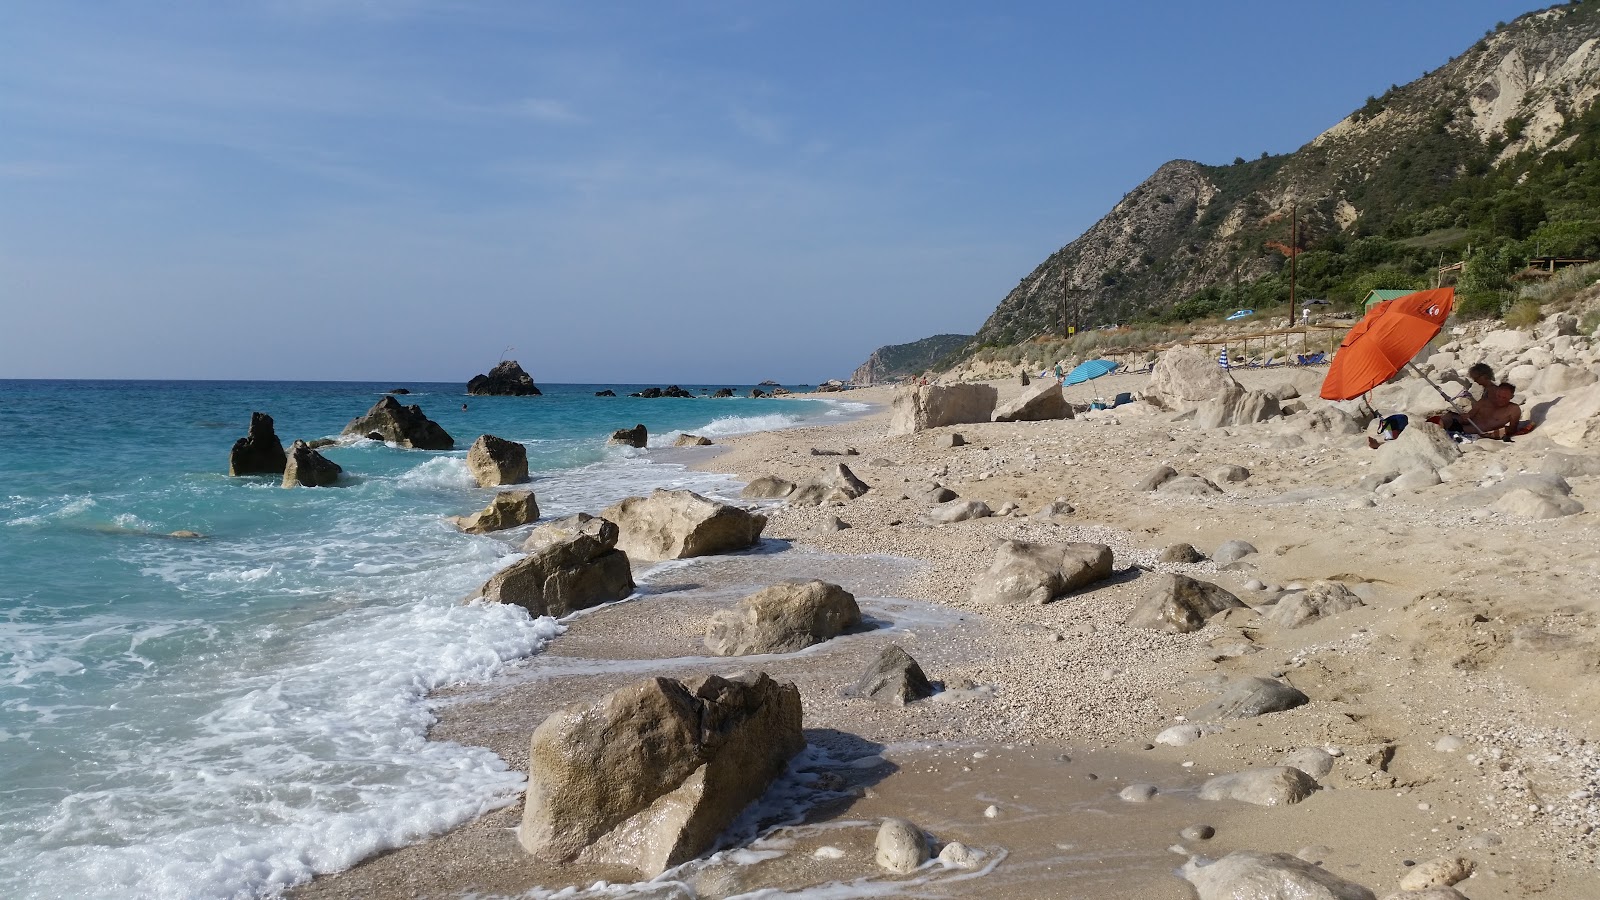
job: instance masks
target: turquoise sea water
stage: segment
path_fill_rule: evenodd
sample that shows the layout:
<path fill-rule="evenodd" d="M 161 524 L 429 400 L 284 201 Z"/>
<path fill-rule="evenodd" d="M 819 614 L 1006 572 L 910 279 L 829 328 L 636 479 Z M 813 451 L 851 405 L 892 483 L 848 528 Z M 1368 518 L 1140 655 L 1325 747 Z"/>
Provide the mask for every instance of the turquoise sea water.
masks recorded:
<path fill-rule="evenodd" d="M 270 413 L 282 440 L 333 436 L 395 384 L 260 382 L 0 382 L 0 897 L 252 897 L 447 829 L 483 811 L 514 801 L 524 779 L 487 751 L 426 741 L 428 690 L 448 683 L 489 678 L 510 661 L 536 653 L 563 628 L 515 608 L 460 604 L 514 549 L 501 538 L 460 535 L 441 517 L 480 509 L 492 492 L 475 487 L 463 464 L 467 446 L 483 432 L 525 443 L 543 516 L 590 510 L 661 485 L 725 495 L 736 483 L 659 460 L 662 454 L 605 447 L 610 431 L 643 422 L 661 445 L 683 430 L 713 436 L 833 420 L 862 408 L 846 401 L 594 398 L 601 385 L 541 385 L 543 398 L 467 398 L 460 385 L 407 384 L 416 403 L 456 438 L 453 452 L 408 451 L 363 439 L 323 450 L 348 476 L 338 488 L 283 490 L 275 477 L 227 478 L 227 452 L 256 409 Z M 167 537 L 179 529 L 203 534 L 198 540 Z"/>

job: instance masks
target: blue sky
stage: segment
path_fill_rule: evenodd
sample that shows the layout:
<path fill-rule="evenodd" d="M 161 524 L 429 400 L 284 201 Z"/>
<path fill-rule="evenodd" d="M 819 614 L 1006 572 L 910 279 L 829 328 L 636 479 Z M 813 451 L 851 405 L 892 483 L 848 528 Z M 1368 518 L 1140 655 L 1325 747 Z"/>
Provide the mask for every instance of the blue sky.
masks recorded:
<path fill-rule="evenodd" d="M 1366 100 L 1444 63 L 1494 26 L 1534 7 L 1491 0 L 1388 2 L 867 3 L 805 2 L 558 3 L 461 0 L 275 0 L 183 3 L 13 1 L 0 7 L 0 377 L 463 380 L 493 364 L 508 345 L 538 380 L 550 382 L 809 382 L 848 375 L 876 346 L 977 327 L 1017 281 L 1170 158 L 1216 163 L 1296 149 Z"/>

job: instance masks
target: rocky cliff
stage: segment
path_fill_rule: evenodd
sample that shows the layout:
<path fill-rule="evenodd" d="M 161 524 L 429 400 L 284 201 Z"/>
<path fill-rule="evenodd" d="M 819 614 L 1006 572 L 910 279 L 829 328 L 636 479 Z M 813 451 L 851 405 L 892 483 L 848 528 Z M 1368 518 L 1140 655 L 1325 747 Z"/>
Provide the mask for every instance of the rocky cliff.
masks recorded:
<path fill-rule="evenodd" d="M 909 343 L 879 347 L 853 374 L 850 381 L 859 385 L 868 385 L 919 374 L 958 350 L 972 339 L 972 335 L 942 334 Z"/>
<path fill-rule="evenodd" d="M 1267 241 L 1290 242 L 1290 206 L 1299 209 L 1299 251 L 1374 234 L 1402 238 L 1430 231 L 1444 235 L 1432 250 L 1454 240 L 1464 245 L 1481 209 L 1463 204 L 1462 182 L 1510 168 L 1530 167 L 1593 136 L 1600 124 L 1591 112 L 1600 89 L 1600 3 L 1584 2 L 1531 13 L 1493 32 L 1457 58 L 1414 82 L 1374 98 L 1293 154 L 1219 166 L 1181 160 L 1165 163 L 1084 234 L 1052 254 L 1008 293 L 968 346 L 1007 345 L 1061 329 L 1064 320 L 1083 328 L 1155 315 L 1209 288 L 1250 283 L 1283 269 L 1286 248 L 1270 248 Z M 1505 224 L 1497 219 L 1484 229 L 1492 235 Z"/>

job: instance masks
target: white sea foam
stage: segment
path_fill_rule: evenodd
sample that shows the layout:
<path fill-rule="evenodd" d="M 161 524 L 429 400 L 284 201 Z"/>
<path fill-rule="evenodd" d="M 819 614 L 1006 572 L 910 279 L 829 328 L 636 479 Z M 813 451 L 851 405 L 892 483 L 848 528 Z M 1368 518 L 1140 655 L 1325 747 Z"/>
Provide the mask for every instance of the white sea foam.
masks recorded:
<path fill-rule="evenodd" d="M 476 482 L 466 464 L 465 457 L 439 456 L 428 460 L 394 478 L 397 484 L 409 488 L 448 489 L 452 490 L 476 488 Z"/>

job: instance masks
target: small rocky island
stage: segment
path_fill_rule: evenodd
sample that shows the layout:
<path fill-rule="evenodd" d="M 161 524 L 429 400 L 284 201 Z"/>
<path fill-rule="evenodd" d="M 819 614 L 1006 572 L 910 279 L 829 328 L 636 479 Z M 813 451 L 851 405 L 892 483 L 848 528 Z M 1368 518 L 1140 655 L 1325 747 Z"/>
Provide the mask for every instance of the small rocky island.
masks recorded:
<path fill-rule="evenodd" d="M 475 396 L 538 396 L 543 395 L 529 374 L 514 360 L 503 360 L 486 374 L 475 375 L 467 384 L 467 394 Z"/>

